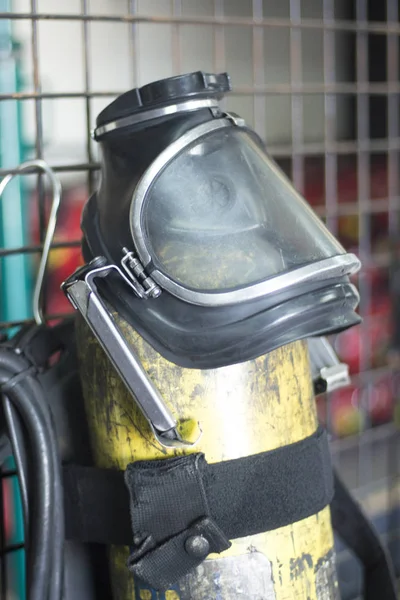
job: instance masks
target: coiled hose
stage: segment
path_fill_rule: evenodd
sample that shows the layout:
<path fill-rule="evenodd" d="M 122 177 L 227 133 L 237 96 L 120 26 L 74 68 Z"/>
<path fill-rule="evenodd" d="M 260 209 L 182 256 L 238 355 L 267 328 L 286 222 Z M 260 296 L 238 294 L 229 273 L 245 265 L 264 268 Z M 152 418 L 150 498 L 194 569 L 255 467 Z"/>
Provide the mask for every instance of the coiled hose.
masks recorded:
<path fill-rule="evenodd" d="M 63 593 L 63 574 L 64 520 L 61 468 L 56 438 L 50 409 L 42 387 L 35 375 L 35 370 L 30 362 L 10 347 L 0 347 L 0 386 L 11 445 L 15 451 L 15 457 L 23 502 L 27 551 L 28 575 L 28 600 L 61 600 Z M 27 510 L 32 505 L 32 511 Z"/>

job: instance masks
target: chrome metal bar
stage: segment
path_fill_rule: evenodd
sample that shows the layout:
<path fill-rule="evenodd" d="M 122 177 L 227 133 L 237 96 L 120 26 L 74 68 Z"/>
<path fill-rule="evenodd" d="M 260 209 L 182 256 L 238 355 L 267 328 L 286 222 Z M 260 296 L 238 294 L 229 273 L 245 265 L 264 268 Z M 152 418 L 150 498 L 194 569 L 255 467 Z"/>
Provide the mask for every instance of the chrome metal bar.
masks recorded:
<path fill-rule="evenodd" d="M 150 382 L 144 371 L 139 359 L 125 341 L 121 335 L 115 335 L 116 327 L 115 323 L 93 287 L 88 287 L 87 283 L 79 281 L 67 287 L 67 292 L 89 325 L 125 384 L 135 398 L 146 417 L 155 427 L 159 432 L 166 432 L 176 427 L 176 422 L 164 404 L 158 393 Z"/>
<path fill-rule="evenodd" d="M 133 285 L 116 265 L 107 265 L 105 259 L 99 257 L 86 266 L 81 268 L 65 282 L 62 287 L 66 295 L 74 306 L 81 314 L 90 328 L 124 383 L 150 424 L 157 439 L 162 445 L 169 447 L 191 445 L 198 441 L 190 442 L 182 439 L 178 430 L 178 424 L 169 410 L 159 392 L 150 379 L 143 367 L 135 351 L 125 339 L 117 324 L 97 288 L 96 279 L 105 278 L 111 273 L 117 273 L 128 286 Z"/>
<path fill-rule="evenodd" d="M 101 299 L 94 281 L 96 277 L 106 277 L 114 268 L 106 266 L 88 272 L 84 280 L 69 280 L 64 285 L 65 292 L 75 306 L 80 312 L 90 327 L 130 392 L 134 395 L 135 399 L 148 419 L 158 431 L 165 432 L 175 428 L 176 422 L 164 404 L 159 394 L 148 378 L 138 358 L 121 334 L 114 320 Z"/>

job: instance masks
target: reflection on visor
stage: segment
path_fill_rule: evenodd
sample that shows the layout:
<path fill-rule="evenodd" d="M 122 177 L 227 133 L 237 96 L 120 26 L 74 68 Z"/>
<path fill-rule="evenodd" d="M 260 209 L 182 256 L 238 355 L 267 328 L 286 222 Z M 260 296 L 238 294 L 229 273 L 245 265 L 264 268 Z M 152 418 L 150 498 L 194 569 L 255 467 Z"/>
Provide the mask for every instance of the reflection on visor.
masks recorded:
<path fill-rule="evenodd" d="M 269 158 L 247 133 L 232 127 L 209 134 L 184 150 L 166 166 L 149 189 L 143 209 L 144 227 L 150 252 L 157 267 L 167 275 L 185 286 L 197 289 L 226 290 L 249 285 L 294 268 L 340 254 L 344 251 Z"/>

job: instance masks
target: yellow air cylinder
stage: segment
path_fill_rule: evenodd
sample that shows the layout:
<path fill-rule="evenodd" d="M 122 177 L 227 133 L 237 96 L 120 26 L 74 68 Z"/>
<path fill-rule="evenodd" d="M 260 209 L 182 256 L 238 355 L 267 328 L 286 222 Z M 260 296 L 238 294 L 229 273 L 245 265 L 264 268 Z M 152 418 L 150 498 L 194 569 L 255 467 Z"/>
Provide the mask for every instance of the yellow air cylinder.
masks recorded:
<path fill-rule="evenodd" d="M 311 435 L 318 427 L 306 343 L 299 341 L 283 347 L 255 360 L 212 370 L 200 370 L 181 368 L 164 359 L 152 348 L 122 319 L 116 318 L 121 330 L 138 354 L 144 367 L 177 420 L 194 420 L 200 423 L 203 435 L 192 451 L 204 453 L 209 463 L 238 458 L 267 451 L 296 442 Z M 157 592 L 134 580 L 126 566 L 129 548 L 110 547 L 110 568 L 114 600 L 335 600 L 339 599 L 329 507 L 320 513 L 277 530 L 233 541 L 232 548 L 219 555 L 212 555 L 193 573 L 166 592 Z M 156 441 L 147 422 L 84 322 L 79 318 L 77 324 L 77 337 L 86 410 L 96 464 L 100 467 L 125 469 L 129 462 L 165 458 L 191 450 L 167 450 Z"/>

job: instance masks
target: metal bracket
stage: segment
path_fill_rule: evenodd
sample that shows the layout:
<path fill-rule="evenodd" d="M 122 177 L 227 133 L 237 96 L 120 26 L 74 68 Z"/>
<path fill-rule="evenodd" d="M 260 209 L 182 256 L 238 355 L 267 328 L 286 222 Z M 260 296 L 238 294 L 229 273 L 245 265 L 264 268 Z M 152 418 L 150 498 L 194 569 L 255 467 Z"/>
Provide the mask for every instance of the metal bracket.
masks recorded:
<path fill-rule="evenodd" d="M 344 387 L 351 383 L 349 372 L 348 365 L 340 362 L 333 348 L 329 342 L 324 336 L 319 338 L 309 338 L 308 343 L 311 365 L 312 376 L 315 395 L 317 395 Z"/>
<path fill-rule="evenodd" d="M 144 415 L 150 424 L 154 434 L 160 444 L 166 447 L 174 447 L 191 446 L 197 443 L 198 439 L 193 442 L 182 439 L 178 429 L 178 424 L 164 402 L 162 397 L 149 378 L 134 350 L 127 342 L 99 292 L 96 282 L 96 278 L 105 278 L 111 273 L 117 273 L 129 286 L 135 290 L 134 285 L 124 274 L 119 267 L 113 264 L 107 264 L 107 260 L 103 257 L 97 257 L 90 263 L 79 269 L 62 284 L 62 289 L 74 307 L 78 309 L 89 326 L 128 389 L 138 404 Z"/>

